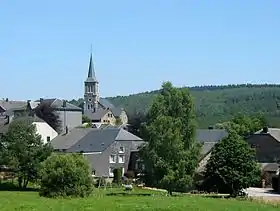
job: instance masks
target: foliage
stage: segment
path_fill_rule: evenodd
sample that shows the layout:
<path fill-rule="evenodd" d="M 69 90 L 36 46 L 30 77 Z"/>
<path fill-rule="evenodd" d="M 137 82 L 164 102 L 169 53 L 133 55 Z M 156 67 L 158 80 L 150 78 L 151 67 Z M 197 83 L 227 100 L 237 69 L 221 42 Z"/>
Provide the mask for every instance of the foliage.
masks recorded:
<path fill-rule="evenodd" d="M 214 189 L 219 192 L 223 192 L 231 194 L 232 196 L 236 196 L 243 188 L 247 188 L 260 182 L 260 174 L 261 176 L 260 167 L 257 163 L 255 159 L 255 151 L 234 131 L 230 130 L 228 137 L 224 139 L 220 142 L 215 145 L 211 153 L 211 156 L 206 166 L 205 181 L 204 186 L 210 191 Z"/>
<path fill-rule="evenodd" d="M 188 88 L 194 100 L 196 108 L 196 116 L 199 128 L 208 128 L 209 125 L 213 125 L 219 122 L 223 122 L 228 121 L 234 117 L 238 113 L 250 116 L 261 113 L 265 116 L 269 123 L 268 127 L 280 127 L 279 117 L 280 109 L 280 85 L 266 84 L 255 85 L 253 84 L 241 84 L 239 85 L 206 86 L 194 87 L 190 87 Z M 160 89 L 155 91 L 135 94 L 127 96 L 121 96 L 106 98 L 117 107 L 123 107 L 126 111 L 129 117 L 129 119 L 140 114 L 146 114 L 155 97 L 160 93 Z M 80 99 L 77 101 L 73 100 L 70 102 L 79 105 L 84 100 Z"/>
<path fill-rule="evenodd" d="M 135 178 L 135 174 L 134 171 L 130 170 L 128 171 L 123 175 L 126 177 L 130 179 Z"/>
<path fill-rule="evenodd" d="M 232 130 L 243 137 L 245 137 L 254 133 L 259 130 L 268 125 L 267 121 L 263 115 L 262 114 L 251 116 L 247 116 L 240 114 L 239 114 L 235 116 L 234 117 L 231 121 L 216 124 L 216 127 L 219 128 L 223 128 L 228 130 Z"/>
<path fill-rule="evenodd" d="M 82 116 L 82 123 L 91 123 L 91 121 L 87 116 L 83 115 Z"/>
<path fill-rule="evenodd" d="M 86 159 L 82 155 L 78 154 L 54 154 L 45 161 L 44 160 L 42 169 L 40 173 L 41 177 L 40 183 L 41 187 L 40 191 L 40 195 L 48 197 L 56 197 L 60 196 L 67 197 L 65 196 L 85 197 L 89 195 L 92 191 L 93 185 L 93 181 L 91 176 L 91 172 L 89 164 Z"/>
<path fill-rule="evenodd" d="M 106 186 L 106 179 L 103 177 L 99 177 L 96 182 L 95 185 L 95 187 L 99 188 L 97 187 L 102 187 Z"/>
<path fill-rule="evenodd" d="M 122 125 L 123 124 L 121 118 L 117 117 L 116 118 L 115 124 L 118 125 Z"/>
<path fill-rule="evenodd" d="M 59 133 L 60 132 L 62 128 L 61 127 L 61 121 L 59 118 L 59 116 L 53 107 L 46 103 L 43 103 L 36 107 L 35 112 L 36 116 L 42 119 L 50 125 L 53 129 Z"/>
<path fill-rule="evenodd" d="M 142 138 L 140 133 L 141 129 L 141 128 L 146 121 L 147 119 L 145 114 L 141 113 L 137 112 L 139 113 L 136 113 L 132 115 L 128 116 L 128 131 L 137 136 Z"/>
<path fill-rule="evenodd" d="M 35 125 L 32 124 L 32 118 L 24 118 L 22 119 L 14 120 L 10 125 L 8 131 L 5 135 L 3 139 L 1 139 L 1 144 L 6 147 L 2 152 L 2 154 L 5 158 L 5 163 L 11 171 L 15 173 L 18 179 L 18 184 L 20 188 L 26 188 L 29 182 L 37 179 L 39 170 L 42 162 L 50 155 L 52 151 L 52 147 L 48 143 L 44 145 L 40 135 L 37 134 L 36 130 Z"/>
<path fill-rule="evenodd" d="M 122 172 L 121 168 L 115 168 L 113 171 L 114 176 L 113 181 L 113 183 L 117 184 L 121 184 Z"/>
<path fill-rule="evenodd" d="M 196 210 L 205 211 L 223 211 L 227 210 L 234 211 L 279 211 L 279 205 L 274 204 L 269 204 L 273 201 L 263 203 L 265 201 L 227 200 L 217 198 L 194 196 L 188 196 L 180 195 L 180 197 L 166 197 L 164 193 L 157 191 L 150 191 L 134 188 L 133 192 L 126 192 L 121 189 L 115 189 L 107 188 L 106 190 L 100 189 L 93 192 L 92 196 L 84 199 L 75 198 L 71 198 L 71 200 L 62 198 L 56 200 L 39 197 L 36 192 L 19 192 L 11 191 L 13 192 L 1 191 L 0 194 L 0 204 L 1 210 L 6 211 L 20 210 L 21 211 L 41 211 L 60 210 L 75 211 L 79 210 L 83 211 L 86 210 L 101 211 L 105 210 L 114 211 L 130 211 L 134 210 L 149 211 L 155 210 L 160 211 L 192 211 Z M 141 196 L 140 194 L 145 195 L 151 194 L 154 196 Z M 118 196 L 107 196 L 111 193 Z M 123 193 L 124 196 L 117 195 L 117 193 Z"/>
<path fill-rule="evenodd" d="M 195 134 L 194 113 L 194 105 L 188 91 L 185 89 L 178 89 L 173 87 L 171 83 L 168 82 L 163 84 L 161 92 L 154 101 L 147 115 L 147 123 L 144 128 L 143 133 L 144 140 L 148 143 L 141 148 L 140 154 L 144 162 L 145 168 L 145 183 L 149 185 L 156 186 L 166 189 L 171 195 L 173 191 L 185 191 L 187 187 L 191 185 L 195 169 L 197 167 L 199 154 L 199 148 L 197 143 L 194 138 Z"/>
<path fill-rule="evenodd" d="M 279 192 L 279 176 L 274 176 L 276 177 L 272 177 L 272 186 L 273 190 Z"/>

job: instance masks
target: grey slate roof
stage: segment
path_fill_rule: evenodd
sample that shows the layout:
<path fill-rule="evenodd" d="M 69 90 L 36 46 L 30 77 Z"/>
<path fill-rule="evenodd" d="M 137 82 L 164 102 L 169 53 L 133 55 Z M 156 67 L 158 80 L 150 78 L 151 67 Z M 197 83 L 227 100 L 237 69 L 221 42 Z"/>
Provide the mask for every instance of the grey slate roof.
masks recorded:
<path fill-rule="evenodd" d="M 15 109 L 17 109 L 23 107 L 27 105 L 27 102 L 23 101 L 10 101 L 6 102 L 5 100 L 0 100 L 0 106 L 6 110 L 7 112 L 8 110 L 13 111 Z"/>
<path fill-rule="evenodd" d="M 278 171 L 279 167 L 279 164 L 275 163 L 260 163 L 262 171 L 267 171 L 274 172 Z"/>
<path fill-rule="evenodd" d="M 222 139 L 225 138 L 228 134 L 226 130 L 222 129 L 197 129 L 196 134 L 196 139 L 200 142 L 217 142 Z"/>
<path fill-rule="evenodd" d="M 100 104 L 102 105 L 106 108 L 110 108 L 111 109 L 116 107 L 108 100 L 103 98 L 100 98 L 99 101 Z"/>
<path fill-rule="evenodd" d="M 110 146 L 113 142 L 118 141 L 143 141 L 140 138 L 128 132 L 121 128 L 108 128 L 104 129 L 88 128 L 74 128 L 67 134 L 58 136 L 51 141 L 52 145 L 54 149 L 65 150 L 68 152 L 101 152 Z"/>
<path fill-rule="evenodd" d="M 85 82 L 97 82 L 96 78 L 95 73 L 94 67 L 92 59 L 92 52 L 90 55 L 89 69 L 88 72 L 88 76 Z"/>
<path fill-rule="evenodd" d="M 35 122 L 45 122 L 45 121 L 41 119 L 36 116 L 24 116 L 26 117 L 21 117 L 13 118 L 12 122 L 13 121 L 25 121 L 29 123 L 30 124 L 34 123 Z M 4 118 L 4 121 L 0 119 L 0 133 L 5 133 L 7 132 L 10 125 L 11 124 L 7 124 L 7 119 L 5 120 Z"/>
<path fill-rule="evenodd" d="M 257 131 L 254 135 L 270 135 L 275 139 L 280 142 L 280 129 L 278 128 L 268 128 L 268 132 L 266 133 L 262 132 L 264 131 L 262 130 Z"/>
<path fill-rule="evenodd" d="M 108 114 L 108 110 L 106 109 L 100 108 L 95 111 L 97 112 L 94 112 L 87 110 L 84 112 L 84 115 L 88 117 L 89 119 L 94 120 L 99 120 L 105 115 L 106 115 L 107 112 Z"/>
<path fill-rule="evenodd" d="M 228 134 L 226 130 L 222 129 L 197 129 L 196 132 L 196 138 L 199 143 L 203 144 L 202 147 L 202 154 L 204 155 L 208 153 L 214 146 L 217 143 L 224 138 L 228 136 Z"/>
<path fill-rule="evenodd" d="M 53 99 L 43 99 L 42 102 L 44 104 L 46 104 L 50 106 L 59 110 L 64 110 L 62 109 L 70 110 L 74 110 L 81 111 L 83 110 L 79 107 L 74 105 L 67 102 L 66 101 L 66 106 L 64 109 L 63 104 L 63 100 L 55 98 L 51 98 Z M 37 103 L 41 101 L 39 100 L 35 102 L 37 102 Z"/>

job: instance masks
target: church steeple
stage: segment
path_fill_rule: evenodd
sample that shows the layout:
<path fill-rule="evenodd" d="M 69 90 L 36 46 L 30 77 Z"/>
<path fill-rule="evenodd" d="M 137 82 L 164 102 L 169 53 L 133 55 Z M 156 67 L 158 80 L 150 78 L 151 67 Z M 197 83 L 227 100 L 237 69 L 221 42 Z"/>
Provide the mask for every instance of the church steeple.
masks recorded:
<path fill-rule="evenodd" d="M 91 51 L 89 65 L 88 74 L 87 81 L 90 82 L 94 82 L 98 81 L 96 79 L 94 67 L 93 62 L 92 56 L 92 52 Z"/>
<path fill-rule="evenodd" d="M 99 84 L 96 78 L 94 68 L 92 56 L 92 52 L 91 51 L 90 57 L 88 73 L 87 78 L 85 81 L 85 85 L 84 100 L 85 102 L 84 107 L 84 111 L 89 111 L 94 112 L 98 109 L 99 95 Z"/>

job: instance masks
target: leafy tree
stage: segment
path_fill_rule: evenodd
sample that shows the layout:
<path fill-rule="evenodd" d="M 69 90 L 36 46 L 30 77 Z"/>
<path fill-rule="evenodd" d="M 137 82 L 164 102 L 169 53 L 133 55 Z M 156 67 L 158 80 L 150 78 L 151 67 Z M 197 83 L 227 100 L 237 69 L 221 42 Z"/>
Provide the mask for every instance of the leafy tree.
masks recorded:
<path fill-rule="evenodd" d="M 45 160 L 52 152 L 52 148 L 49 143 L 44 145 L 40 135 L 37 134 L 35 126 L 32 122 L 31 118 L 26 117 L 26 118 L 15 120 L 10 124 L 8 131 L 5 135 L 3 139 L 1 140 L 2 144 L 5 148 L 4 152 L 5 158 L 5 163 L 16 175 L 18 179 L 18 184 L 20 188 L 26 188 L 29 182 L 38 179 L 38 174 L 40 167 L 41 162 Z"/>
<path fill-rule="evenodd" d="M 91 121 L 87 116 L 83 115 L 82 116 L 82 123 L 91 123 Z"/>
<path fill-rule="evenodd" d="M 174 88 L 170 82 L 168 82 L 163 84 L 161 92 L 154 101 L 147 115 L 147 122 L 144 127 L 143 136 L 147 143 L 140 151 L 140 153 L 145 165 L 145 182 L 149 185 L 157 186 L 166 189 L 171 195 L 173 191 L 185 191 L 187 187 L 191 185 L 195 169 L 197 167 L 200 149 L 194 137 L 195 136 L 194 107 L 193 102 L 188 90 Z"/>
<path fill-rule="evenodd" d="M 216 127 L 234 131 L 238 134 L 243 137 L 245 137 L 252 134 L 266 126 L 267 126 L 267 121 L 263 115 L 261 114 L 252 116 L 248 116 L 241 114 L 239 114 L 235 116 L 234 117 L 231 121 L 216 124 Z"/>
<path fill-rule="evenodd" d="M 212 191 L 216 191 L 228 193 L 232 195 L 232 196 L 236 196 L 243 188 L 247 188 L 260 182 L 260 168 L 257 163 L 255 159 L 255 151 L 234 131 L 230 130 L 228 137 L 215 145 L 210 158 L 206 166 L 205 181 L 203 185 L 207 190 Z"/>
<path fill-rule="evenodd" d="M 63 197 L 70 196 L 81 197 L 85 197 L 89 195 L 92 191 L 93 185 L 93 181 L 91 177 L 91 172 L 89 164 L 85 158 L 80 154 L 73 154 L 54 154 L 43 162 L 42 168 L 40 172 L 41 177 L 40 184 L 40 195 L 47 197 L 57 197 L 61 196 Z"/>
<path fill-rule="evenodd" d="M 121 118 L 117 117 L 116 118 L 115 124 L 118 125 L 122 125 L 123 124 Z"/>
<path fill-rule="evenodd" d="M 142 125 L 146 122 L 146 115 L 142 113 L 138 112 L 136 112 L 132 115 L 128 116 L 128 131 L 139 137 L 141 137 L 141 134 L 140 133 Z"/>
<path fill-rule="evenodd" d="M 113 181 L 113 183 L 120 184 L 121 182 L 122 172 L 121 168 L 115 168 L 113 171 L 114 176 Z"/>
<path fill-rule="evenodd" d="M 43 103 L 36 107 L 35 112 L 36 116 L 42 119 L 46 122 L 55 130 L 59 133 L 60 133 L 61 129 L 61 121 L 59 118 L 59 116 L 55 110 L 56 109 L 50 106 L 50 105 L 46 103 Z"/>

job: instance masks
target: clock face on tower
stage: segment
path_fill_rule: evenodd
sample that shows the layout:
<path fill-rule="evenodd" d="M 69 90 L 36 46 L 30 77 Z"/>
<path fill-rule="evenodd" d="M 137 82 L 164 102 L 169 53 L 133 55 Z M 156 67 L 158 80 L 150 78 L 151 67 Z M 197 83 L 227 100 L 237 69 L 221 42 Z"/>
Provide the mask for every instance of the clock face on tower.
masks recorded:
<path fill-rule="evenodd" d="M 90 98 L 87 100 L 90 102 L 93 100 Z"/>

